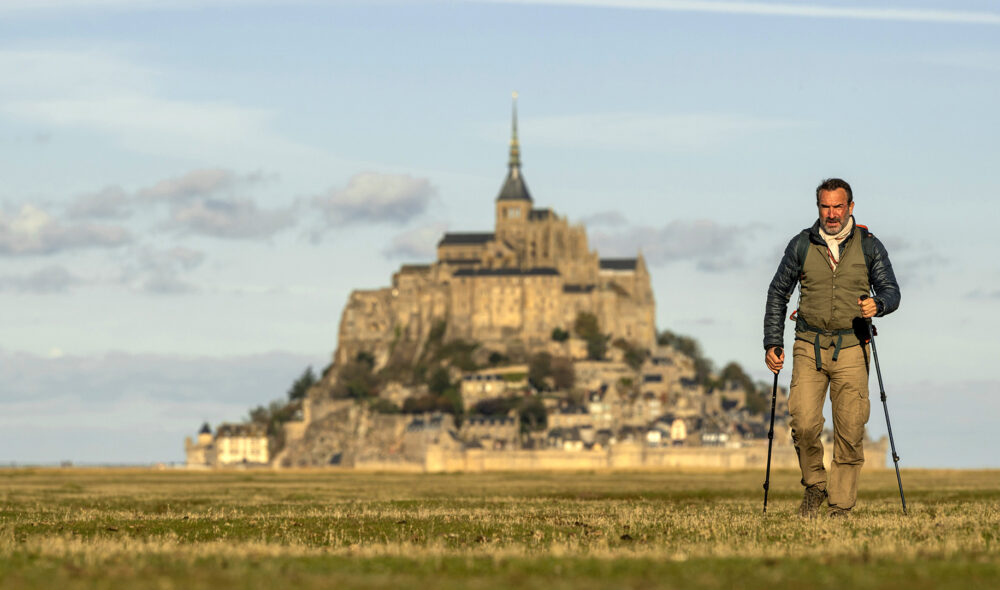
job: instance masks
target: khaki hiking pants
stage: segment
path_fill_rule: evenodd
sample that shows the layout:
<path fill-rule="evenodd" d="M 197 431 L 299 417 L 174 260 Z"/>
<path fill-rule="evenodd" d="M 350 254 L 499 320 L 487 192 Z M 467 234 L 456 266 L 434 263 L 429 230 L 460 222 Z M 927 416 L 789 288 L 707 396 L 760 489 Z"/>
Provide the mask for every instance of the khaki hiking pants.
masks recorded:
<path fill-rule="evenodd" d="M 828 491 L 830 506 L 851 509 L 856 504 L 858 476 L 864 462 L 863 439 L 870 411 L 866 345 L 841 349 L 837 361 L 833 360 L 834 347 L 821 349 L 822 368 L 817 371 L 814 344 L 796 339 L 793 348 L 793 371 L 788 402 L 791 431 L 801 470 L 803 486 L 818 485 Z M 832 405 L 833 427 L 833 452 L 829 480 L 823 463 L 824 451 L 821 438 L 824 423 L 823 410 L 828 386 Z"/>

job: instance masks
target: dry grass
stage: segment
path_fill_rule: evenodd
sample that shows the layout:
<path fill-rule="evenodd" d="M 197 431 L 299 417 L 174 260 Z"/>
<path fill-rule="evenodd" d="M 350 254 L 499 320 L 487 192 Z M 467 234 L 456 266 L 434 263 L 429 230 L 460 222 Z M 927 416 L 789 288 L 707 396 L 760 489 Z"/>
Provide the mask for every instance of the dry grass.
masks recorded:
<path fill-rule="evenodd" d="M 793 472 L 773 473 L 768 516 L 761 515 L 761 473 L 749 472 L 410 475 L 309 472 L 249 472 L 203 473 L 106 470 L 0 470 L 0 587 L 271 587 L 294 582 L 297 587 L 380 587 L 404 584 L 486 588 L 693 587 L 856 587 L 919 588 L 1000 586 L 1000 471 L 904 471 L 910 516 L 902 516 L 893 472 L 866 472 L 856 513 L 849 521 L 803 520 L 794 515 L 801 492 Z"/>

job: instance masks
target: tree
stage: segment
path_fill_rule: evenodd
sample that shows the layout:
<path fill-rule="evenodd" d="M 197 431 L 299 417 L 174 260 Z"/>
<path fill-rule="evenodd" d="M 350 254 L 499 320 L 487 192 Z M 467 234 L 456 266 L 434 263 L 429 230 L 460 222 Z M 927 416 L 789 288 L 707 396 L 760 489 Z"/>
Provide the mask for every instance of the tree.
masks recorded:
<path fill-rule="evenodd" d="M 527 397 L 522 400 L 518 410 L 521 428 L 521 432 L 524 433 L 531 431 L 541 431 L 545 429 L 547 424 L 547 411 L 541 400 L 536 397 Z"/>
<path fill-rule="evenodd" d="M 598 320 L 595 314 L 588 312 L 582 311 L 577 314 L 574 324 L 574 331 L 580 339 L 589 340 L 600 335 L 600 328 Z"/>
<path fill-rule="evenodd" d="M 500 398 L 492 398 L 481 400 L 474 407 L 474 413 L 487 416 L 502 416 L 507 414 L 513 409 L 519 406 L 520 402 L 520 398 L 506 397 Z"/>
<path fill-rule="evenodd" d="M 570 336 L 569 332 L 559 327 L 553 329 L 551 336 L 551 340 L 558 342 L 565 342 Z"/>
<path fill-rule="evenodd" d="M 376 413 L 385 414 L 398 414 L 402 411 L 396 404 L 386 399 L 380 398 L 373 398 L 369 403 L 370 408 Z"/>
<path fill-rule="evenodd" d="M 372 371 L 374 364 L 374 357 L 369 353 L 361 351 L 357 354 L 355 358 L 341 368 L 336 384 L 333 389 L 332 396 L 336 399 L 348 398 L 363 399 L 374 396 L 377 380 Z"/>
<path fill-rule="evenodd" d="M 496 351 L 489 353 L 488 362 L 491 366 L 501 365 L 509 362 L 509 358 L 506 355 Z"/>
<path fill-rule="evenodd" d="M 668 330 L 664 330 L 658 337 L 658 344 L 666 346 L 670 346 L 679 351 L 691 357 L 697 357 L 701 356 L 701 351 L 699 343 L 695 339 L 691 337 L 675 334 Z"/>
<path fill-rule="evenodd" d="M 548 385 L 545 381 L 551 376 L 552 366 L 552 358 L 550 354 L 546 352 L 541 352 L 532 356 L 529 363 L 529 367 L 528 380 L 535 389 L 540 391 L 548 389 Z"/>
<path fill-rule="evenodd" d="M 748 376 L 740 365 L 735 362 L 729 362 L 722 370 L 719 375 L 719 379 L 722 384 L 733 382 L 746 391 L 748 395 L 755 392 L 756 388 L 752 379 Z"/>
<path fill-rule="evenodd" d="M 619 337 L 613 344 L 624 352 L 624 359 L 627 365 L 635 371 L 638 371 L 643 363 L 649 355 L 649 351 L 645 349 L 641 349 L 633 345 L 624 339 Z"/>
<path fill-rule="evenodd" d="M 557 390 L 566 391 L 571 390 L 575 384 L 575 370 L 571 359 L 563 357 L 556 357 L 551 360 L 550 367 L 550 371 L 553 383 Z"/>
<path fill-rule="evenodd" d="M 712 362 L 703 355 L 699 343 L 694 338 L 675 334 L 667 330 L 665 330 L 658 335 L 658 344 L 666 346 L 670 346 L 693 359 L 694 363 L 696 381 L 700 384 L 706 386 L 711 386 L 711 376 L 713 369 Z"/>
<path fill-rule="evenodd" d="M 443 367 L 438 367 L 431 375 L 430 379 L 428 381 L 428 387 L 431 394 L 438 396 L 442 395 L 447 390 L 452 387 L 449 373 L 447 369 Z"/>
<path fill-rule="evenodd" d="M 610 337 L 601 333 L 598 319 L 593 313 L 580 311 L 574 323 L 574 331 L 580 339 L 586 340 L 588 359 L 593 360 L 604 360 L 607 350 L 608 341 Z"/>
<path fill-rule="evenodd" d="M 297 401 L 305 398 L 308 391 L 317 381 L 311 366 L 308 366 L 301 376 L 294 381 L 288 392 L 288 397 L 289 401 Z"/>

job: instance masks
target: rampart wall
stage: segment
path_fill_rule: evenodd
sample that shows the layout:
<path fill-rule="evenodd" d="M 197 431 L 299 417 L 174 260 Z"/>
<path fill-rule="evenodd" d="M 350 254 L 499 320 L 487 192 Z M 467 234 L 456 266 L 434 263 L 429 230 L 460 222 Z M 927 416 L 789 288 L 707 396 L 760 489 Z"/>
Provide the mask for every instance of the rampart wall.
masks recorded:
<path fill-rule="evenodd" d="M 528 450 L 501 450 L 481 449 L 447 450 L 437 445 L 429 445 L 423 463 L 411 462 L 364 461 L 355 463 L 355 470 L 441 473 L 446 472 L 534 471 L 640 470 L 665 470 L 690 468 L 743 469 L 765 468 L 767 457 L 767 441 L 756 441 L 747 446 L 735 447 L 679 447 L 653 448 L 631 443 L 620 443 L 602 451 Z M 878 441 L 867 441 L 865 449 L 865 469 L 883 469 L 887 467 L 888 440 L 884 437 Z M 797 457 L 791 443 L 774 444 L 771 463 L 773 469 L 794 469 L 798 467 Z M 828 450 L 825 460 L 829 468 L 830 454 Z"/>

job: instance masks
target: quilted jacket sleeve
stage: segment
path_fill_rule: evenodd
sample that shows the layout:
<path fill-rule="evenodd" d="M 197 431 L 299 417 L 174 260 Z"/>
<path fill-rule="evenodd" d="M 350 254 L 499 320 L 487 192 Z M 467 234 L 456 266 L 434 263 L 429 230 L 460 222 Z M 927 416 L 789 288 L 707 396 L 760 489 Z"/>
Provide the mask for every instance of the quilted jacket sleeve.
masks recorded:
<path fill-rule="evenodd" d="M 900 292 L 888 254 L 882 243 L 872 235 L 873 244 L 869 272 L 869 279 L 875 293 L 875 299 L 879 306 L 878 316 L 883 316 L 893 312 L 898 308 L 900 301 Z"/>
<path fill-rule="evenodd" d="M 765 350 L 778 346 L 783 346 L 784 322 L 788 302 L 800 277 L 802 262 L 798 258 L 796 251 L 796 245 L 801 236 L 797 234 L 788 244 L 768 289 L 764 317 L 764 334 L 763 343 Z"/>

